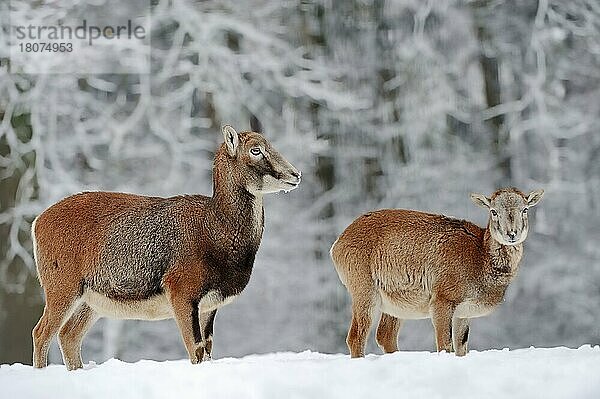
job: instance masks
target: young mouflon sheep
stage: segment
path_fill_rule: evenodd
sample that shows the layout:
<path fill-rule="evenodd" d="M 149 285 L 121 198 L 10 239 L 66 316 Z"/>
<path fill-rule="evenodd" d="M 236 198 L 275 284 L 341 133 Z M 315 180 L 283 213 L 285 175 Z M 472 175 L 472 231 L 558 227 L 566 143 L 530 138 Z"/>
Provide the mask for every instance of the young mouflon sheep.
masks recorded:
<path fill-rule="evenodd" d="M 469 332 L 469 319 L 490 314 L 503 299 L 505 291 L 516 275 L 523 252 L 523 243 L 529 233 L 528 209 L 536 205 L 543 197 L 543 190 L 534 191 L 527 195 L 514 188 L 496 190 L 489 198 L 480 194 L 471 194 L 472 202 L 489 210 L 489 221 L 485 229 L 467 221 L 410 210 L 380 210 L 362 215 L 346 228 L 331 247 L 331 256 L 339 277 L 350 293 L 352 300 L 352 319 L 347 338 L 347 343 L 352 357 L 364 357 L 365 342 L 371 327 L 373 311 L 382 311 L 376 334 L 376 342 L 385 353 L 397 351 L 398 333 L 404 319 L 418 319 L 431 318 L 435 333 L 437 350 L 455 351 L 458 356 L 466 355 Z"/>
<path fill-rule="evenodd" d="M 39 279 L 45 293 L 46 303 L 42 317 L 33 330 L 33 366 L 46 367 L 49 343 L 57 331 L 65 365 L 71 370 L 82 367 L 80 352 L 83 336 L 99 317 L 151 320 L 175 318 L 191 362 L 196 363 L 211 357 L 213 325 L 217 309 L 233 300 L 248 283 L 264 228 L 263 194 L 295 189 L 300 182 L 300 172 L 279 154 L 262 135 L 254 132 L 237 132 L 227 124 L 222 130 L 225 141 L 215 154 L 213 170 L 213 196 L 185 195 L 165 198 L 108 192 L 86 192 L 68 197 L 50 207 L 37 217 L 32 226 L 34 253 Z"/>

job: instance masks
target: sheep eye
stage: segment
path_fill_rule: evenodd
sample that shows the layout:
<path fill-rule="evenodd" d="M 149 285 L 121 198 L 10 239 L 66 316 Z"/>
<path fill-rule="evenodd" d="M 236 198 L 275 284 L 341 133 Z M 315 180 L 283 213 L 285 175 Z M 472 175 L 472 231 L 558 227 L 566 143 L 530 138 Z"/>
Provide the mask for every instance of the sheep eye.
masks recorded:
<path fill-rule="evenodd" d="M 261 149 L 258 147 L 252 147 L 250 150 L 250 154 L 256 157 L 261 155 L 262 153 Z"/>
<path fill-rule="evenodd" d="M 499 215 L 498 214 L 496 210 L 494 209 L 490 209 L 490 211 L 491 215 L 495 217 Z"/>

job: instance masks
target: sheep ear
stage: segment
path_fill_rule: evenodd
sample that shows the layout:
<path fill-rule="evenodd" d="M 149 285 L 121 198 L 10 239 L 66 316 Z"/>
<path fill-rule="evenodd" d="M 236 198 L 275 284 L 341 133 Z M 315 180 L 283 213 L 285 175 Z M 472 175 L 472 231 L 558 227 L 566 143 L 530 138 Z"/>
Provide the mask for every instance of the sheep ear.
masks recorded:
<path fill-rule="evenodd" d="M 537 189 L 539 190 L 532 191 L 527 197 L 527 205 L 530 207 L 534 206 L 538 204 L 542 198 L 544 194 L 544 190 L 542 189 Z"/>
<path fill-rule="evenodd" d="M 235 157 L 237 149 L 239 143 L 239 139 L 238 134 L 232 126 L 228 125 L 224 125 L 222 128 L 222 133 L 224 137 L 224 141 L 226 145 L 228 153 L 231 157 Z"/>
<path fill-rule="evenodd" d="M 481 194 L 476 193 L 472 193 L 471 192 L 470 197 L 473 203 L 477 205 L 485 208 L 488 209 L 491 207 L 491 200 L 485 196 Z"/>

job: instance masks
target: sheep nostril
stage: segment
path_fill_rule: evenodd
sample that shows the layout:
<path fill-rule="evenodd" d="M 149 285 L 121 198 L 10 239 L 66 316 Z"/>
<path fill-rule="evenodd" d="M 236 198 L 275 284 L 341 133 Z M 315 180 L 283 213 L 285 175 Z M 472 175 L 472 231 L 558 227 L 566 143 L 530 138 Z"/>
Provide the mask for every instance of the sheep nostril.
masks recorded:
<path fill-rule="evenodd" d="M 509 231 L 507 234 L 511 240 L 514 240 L 516 237 L 516 231 Z"/>
<path fill-rule="evenodd" d="M 300 179 L 301 175 L 301 172 L 297 171 L 292 171 L 291 174 L 293 177 Z"/>

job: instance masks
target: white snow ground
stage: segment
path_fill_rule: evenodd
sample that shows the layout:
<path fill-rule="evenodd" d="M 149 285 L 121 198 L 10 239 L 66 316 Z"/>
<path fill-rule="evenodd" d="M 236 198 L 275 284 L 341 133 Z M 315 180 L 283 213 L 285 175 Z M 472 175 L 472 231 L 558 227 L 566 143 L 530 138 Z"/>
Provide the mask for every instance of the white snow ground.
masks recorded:
<path fill-rule="evenodd" d="M 252 355 L 240 359 L 226 358 L 192 366 L 187 360 L 158 362 L 145 360 L 134 363 L 127 363 L 113 359 L 99 365 L 92 362 L 82 370 L 69 372 L 61 365 L 53 365 L 41 370 L 19 364 L 0 366 L 0 396 L 4 398 L 129 398 L 278 398 L 373 398 L 391 394 L 395 397 L 430 398 L 600 398 L 600 347 L 587 345 L 576 349 L 563 348 L 473 351 L 463 358 L 457 358 L 453 354 L 421 352 L 400 352 L 388 355 L 369 355 L 363 359 L 351 359 L 346 355 L 330 355 L 311 352 Z"/>

